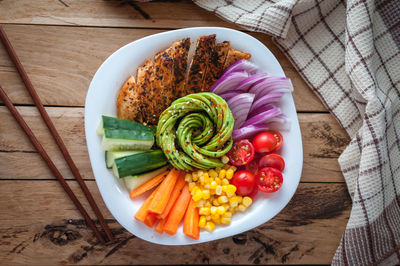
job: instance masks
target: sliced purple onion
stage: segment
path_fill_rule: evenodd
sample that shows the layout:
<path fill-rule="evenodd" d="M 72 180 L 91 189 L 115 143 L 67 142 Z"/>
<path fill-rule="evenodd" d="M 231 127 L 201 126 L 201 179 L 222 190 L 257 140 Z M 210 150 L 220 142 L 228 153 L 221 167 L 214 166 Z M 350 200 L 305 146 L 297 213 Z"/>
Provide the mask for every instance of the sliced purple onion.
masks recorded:
<path fill-rule="evenodd" d="M 216 82 L 215 82 L 210 91 L 216 94 L 221 94 L 225 92 L 229 91 L 235 88 L 239 82 L 240 83 L 243 80 L 248 77 L 248 73 L 245 71 L 239 71 L 230 73 L 224 75 Z"/>
<path fill-rule="evenodd" d="M 266 73 L 259 73 L 250 76 L 247 78 L 241 81 L 236 88 L 236 90 L 241 91 L 243 91 L 247 92 L 250 88 L 252 86 L 255 84 L 256 84 L 262 80 L 263 80 L 268 77 L 268 74 Z"/>
<path fill-rule="evenodd" d="M 290 79 L 281 77 L 269 77 L 259 82 L 251 87 L 248 92 L 250 93 L 254 93 L 256 95 L 255 100 L 259 99 L 265 95 L 273 91 L 273 92 L 277 92 L 288 93 L 293 91 L 293 87 L 291 83 Z"/>
<path fill-rule="evenodd" d="M 241 129 L 234 130 L 232 134 L 234 141 L 246 138 L 250 138 L 254 136 L 256 134 L 260 132 L 269 130 L 270 129 L 269 126 L 268 126 L 261 124 L 257 124 L 255 125 L 251 125 L 244 127 L 239 128 Z"/>
<path fill-rule="evenodd" d="M 227 102 L 229 107 L 231 110 L 235 120 L 234 129 L 234 130 L 238 128 L 246 121 L 248 114 L 253 102 L 255 96 L 254 94 L 246 93 L 242 93 L 232 98 Z"/>
<path fill-rule="evenodd" d="M 239 70 L 243 70 L 252 75 L 258 72 L 258 67 L 253 63 L 244 59 L 242 59 L 229 66 L 230 67 L 226 68 L 222 74 L 223 77 L 226 74 Z"/>
<path fill-rule="evenodd" d="M 251 112 L 265 105 L 266 105 L 279 102 L 282 97 L 285 94 L 281 92 L 272 92 L 268 94 L 263 96 L 257 100 L 253 102 L 253 104 L 250 110 L 250 112 Z"/>
<path fill-rule="evenodd" d="M 248 115 L 248 119 L 249 119 L 259 114 L 274 108 L 278 108 L 276 106 L 272 104 L 268 104 L 257 107 L 259 108 L 252 109 L 253 105 L 254 107 L 254 102 L 251 108 Z"/>
<path fill-rule="evenodd" d="M 244 127 L 248 125 L 257 124 L 266 124 L 272 118 L 277 116 L 281 114 L 281 112 L 280 108 L 274 106 L 274 107 L 270 109 L 256 115 L 248 119 L 242 126 Z"/>

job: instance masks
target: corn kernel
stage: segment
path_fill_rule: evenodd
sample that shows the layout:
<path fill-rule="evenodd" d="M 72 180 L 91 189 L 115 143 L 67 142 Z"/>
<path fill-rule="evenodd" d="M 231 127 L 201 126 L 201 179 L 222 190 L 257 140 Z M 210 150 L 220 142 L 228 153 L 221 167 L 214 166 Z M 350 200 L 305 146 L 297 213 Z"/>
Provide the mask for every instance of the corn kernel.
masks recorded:
<path fill-rule="evenodd" d="M 197 189 L 192 197 L 195 202 L 201 200 L 202 198 L 202 191 L 199 189 L 198 191 Z"/>
<path fill-rule="evenodd" d="M 198 178 L 198 176 L 197 172 L 192 172 L 192 178 Z"/>
<path fill-rule="evenodd" d="M 217 199 L 213 199 L 212 204 L 215 206 L 219 206 L 220 205 Z"/>
<path fill-rule="evenodd" d="M 220 219 L 221 224 L 226 224 L 224 225 L 230 224 L 231 220 L 231 218 L 225 217 L 224 217 Z"/>
<path fill-rule="evenodd" d="M 206 217 L 205 216 L 201 216 L 199 220 L 199 227 L 201 228 L 205 227 L 206 223 Z"/>
<path fill-rule="evenodd" d="M 238 202 L 239 203 L 241 203 L 243 198 L 241 197 L 243 196 L 237 196 Z"/>
<path fill-rule="evenodd" d="M 222 185 L 228 185 L 230 183 L 228 179 L 227 178 L 223 178 L 225 179 L 222 179 Z"/>
<path fill-rule="evenodd" d="M 204 184 L 205 180 L 204 175 L 199 175 L 199 181 L 202 183 L 200 184 Z"/>
<path fill-rule="evenodd" d="M 199 169 L 198 174 L 199 177 L 205 173 L 201 170 L 200 171 Z"/>
<path fill-rule="evenodd" d="M 221 158 L 222 163 L 227 164 L 229 162 L 229 158 L 225 155 L 224 154 Z"/>
<path fill-rule="evenodd" d="M 206 201 L 206 203 L 204 207 L 211 207 L 212 205 L 210 201 Z"/>
<path fill-rule="evenodd" d="M 226 177 L 228 180 L 232 179 L 234 172 L 231 166 L 226 172 Z"/>
<path fill-rule="evenodd" d="M 202 193 L 202 197 L 205 201 L 206 200 L 210 198 L 210 191 L 208 190 L 203 190 Z"/>
<path fill-rule="evenodd" d="M 216 189 L 215 187 L 215 194 L 217 195 L 221 195 L 222 193 L 222 187 L 220 185 L 217 185 Z"/>
<path fill-rule="evenodd" d="M 235 193 L 237 189 L 234 185 L 231 184 L 227 185 L 226 192 L 226 193 L 230 193 L 231 194 Z"/>
<path fill-rule="evenodd" d="M 218 198 L 218 202 L 222 204 L 223 203 L 224 203 L 228 202 L 228 198 L 225 196 L 221 196 L 219 197 Z"/>
<path fill-rule="evenodd" d="M 194 175 L 194 171 L 192 175 L 192 179 L 194 182 L 198 181 L 198 176 L 196 175 Z"/>
<path fill-rule="evenodd" d="M 190 182 L 189 185 L 189 191 L 192 191 L 193 189 L 196 185 L 194 182 Z"/>
<path fill-rule="evenodd" d="M 225 178 L 226 174 L 226 170 L 224 169 L 222 169 L 219 173 L 219 178 L 221 179 Z"/>
<path fill-rule="evenodd" d="M 231 168 L 234 173 L 237 169 L 237 167 L 232 165 L 231 167 L 230 165 L 230 170 Z"/>
<path fill-rule="evenodd" d="M 220 215 L 224 214 L 226 210 L 225 210 L 224 206 L 218 206 L 217 209 L 217 213 Z"/>
<path fill-rule="evenodd" d="M 185 176 L 185 181 L 188 182 L 192 182 L 192 175 L 189 173 L 188 172 Z"/>
<path fill-rule="evenodd" d="M 240 204 L 237 209 L 237 210 L 242 212 L 246 211 L 247 207 L 242 204 Z"/>
<path fill-rule="evenodd" d="M 211 219 L 211 215 L 207 215 L 206 218 L 207 221 L 210 221 Z"/>
<path fill-rule="evenodd" d="M 217 213 L 217 207 L 216 206 L 212 206 L 210 209 L 211 216 L 212 215 Z"/>
<path fill-rule="evenodd" d="M 212 232 L 215 228 L 215 224 L 213 222 L 209 221 L 210 222 L 207 222 L 204 228 L 209 232 Z"/>
<path fill-rule="evenodd" d="M 210 189 L 216 189 L 218 185 L 216 182 L 217 181 L 212 181 L 210 184 Z"/>
<path fill-rule="evenodd" d="M 210 189 L 210 185 L 209 184 L 205 184 L 204 187 L 206 189 Z"/>
<path fill-rule="evenodd" d="M 212 178 L 214 178 L 218 176 L 218 173 L 214 170 L 212 169 L 208 171 L 209 176 Z"/>
<path fill-rule="evenodd" d="M 244 197 L 242 203 L 245 207 L 249 207 L 252 203 L 252 199 L 249 197 Z"/>
<path fill-rule="evenodd" d="M 221 216 L 224 218 L 231 218 L 233 214 L 231 213 L 233 212 L 228 211 L 226 212 Z"/>
<path fill-rule="evenodd" d="M 211 218 L 214 222 L 220 219 L 220 216 L 217 212 L 216 214 L 212 214 L 211 217 Z"/>
<path fill-rule="evenodd" d="M 230 198 L 229 201 L 230 205 L 232 208 L 237 207 L 239 203 L 238 202 L 238 197 L 236 196 L 234 196 Z"/>
<path fill-rule="evenodd" d="M 226 163 L 223 167 L 224 170 L 228 170 L 230 167 L 231 166 L 227 164 Z"/>
<path fill-rule="evenodd" d="M 225 209 L 225 211 L 228 211 L 230 208 L 229 204 L 228 205 L 227 203 L 222 205 Z"/>
<path fill-rule="evenodd" d="M 202 215 L 206 215 L 204 216 L 210 215 L 210 208 L 208 207 L 202 207 L 200 208 L 199 209 L 199 214 Z"/>
<path fill-rule="evenodd" d="M 217 178 L 216 176 L 215 181 L 217 184 L 217 185 L 221 185 L 222 184 L 222 180 L 218 177 Z"/>
<path fill-rule="evenodd" d="M 195 201 L 195 206 L 198 207 L 204 207 L 205 205 L 205 200 L 201 200 L 196 202 Z"/>
<path fill-rule="evenodd" d="M 221 170 L 221 167 L 216 167 L 215 170 L 218 174 Z"/>

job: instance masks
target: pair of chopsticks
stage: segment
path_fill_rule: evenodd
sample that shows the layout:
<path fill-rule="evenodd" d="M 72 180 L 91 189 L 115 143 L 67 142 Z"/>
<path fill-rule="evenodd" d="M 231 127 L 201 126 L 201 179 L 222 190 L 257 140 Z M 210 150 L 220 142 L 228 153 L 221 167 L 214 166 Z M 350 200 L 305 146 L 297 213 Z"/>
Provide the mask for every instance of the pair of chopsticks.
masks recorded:
<path fill-rule="evenodd" d="M 105 220 L 91 194 L 82 178 L 65 145 L 51 120 L 34 88 L 11 44 L 6 34 L 0 25 L 0 38 L 8 53 L 11 59 L 15 64 L 20 75 L 34 102 L 63 155 L 73 174 L 81 188 L 100 223 L 110 241 L 114 239 L 112 234 Z M 93 222 L 86 211 L 65 180 L 55 165 L 25 121 L 13 104 L 5 92 L 0 85 L 0 97 L 26 134 L 34 146 L 46 163 L 72 201 L 85 219 L 87 223 L 94 232 L 96 236 L 101 243 L 105 243 L 106 241 Z"/>

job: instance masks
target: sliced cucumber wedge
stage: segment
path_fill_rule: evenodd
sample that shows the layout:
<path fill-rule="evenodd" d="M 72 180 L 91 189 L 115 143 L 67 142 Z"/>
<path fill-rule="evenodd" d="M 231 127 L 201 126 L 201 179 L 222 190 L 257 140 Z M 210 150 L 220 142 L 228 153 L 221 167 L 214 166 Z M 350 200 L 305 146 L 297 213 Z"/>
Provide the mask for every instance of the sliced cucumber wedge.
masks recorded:
<path fill-rule="evenodd" d="M 105 159 L 107 168 L 111 169 L 114 164 L 115 159 L 123 158 L 124 157 L 135 154 L 145 152 L 143 151 L 106 151 L 105 154 Z"/>
<path fill-rule="evenodd" d="M 133 175 L 127 176 L 123 178 L 125 184 L 129 192 L 137 188 L 143 184 L 148 181 L 167 170 L 168 166 L 164 166 L 166 167 L 159 168 L 139 175 Z"/>
<path fill-rule="evenodd" d="M 167 164 L 167 160 L 162 151 L 160 150 L 156 150 L 152 151 L 149 151 L 132 155 L 117 159 L 114 161 L 113 170 L 114 175 L 119 178 L 125 177 L 131 175 L 136 175 L 144 173 L 158 168 L 163 166 Z"/>
<path fill-rule="evenodd" d="M 102 143 L 102 149 L 108 151 L 116 151 L 139 150 L 145 151 L 150 150 L 154 143 L 154 138 L 153 134 L 149 131 L 130 130 L 122 129 L 114 129 L 104 128 L 104 133 Z"/>
<path fill-rule="evenodd" d="M 156 127 L 154 126 L 146 126 L 142 124 L 135 121 L 131 121 L 123 119 L 121 119 L 113 117 L 105 116 L 103 115 L 101 120 L 96 130 L 97 134 L 100 135 L 104 135 L 104 130 L 105 128 L 112 129 L 122 129 L 140 131 L 146 131 L 151 133 L 154 134 L 156 133 Z"/>

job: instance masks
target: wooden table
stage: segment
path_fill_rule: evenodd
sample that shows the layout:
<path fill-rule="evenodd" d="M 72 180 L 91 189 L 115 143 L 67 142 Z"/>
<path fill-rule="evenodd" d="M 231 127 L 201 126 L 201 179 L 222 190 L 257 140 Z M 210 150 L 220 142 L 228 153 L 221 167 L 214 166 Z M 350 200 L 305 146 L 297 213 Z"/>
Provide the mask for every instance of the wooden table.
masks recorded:
<path fill-rule="evenodd" d="M 106 217 L 116 237 L 116 241 L 105 245 L 99 244 L 59 185 L 4 105 L 0 105 L 0 264 L 172 264 L 278 264 L 282 263 L 311 264 L 329 264 L 339 243 L 350 213 L 351 203 L 337 159 L 349 141 L 346 134 L 305 83 L 288 60 L 272 42 L 270 37 L 257 33 L 249 33 L 266 45 L 278 59 L 288 77 L 292 79 L 295 89 L 293 94 L 303 135 L 304 161 L 301 182 L 290 204 L 271 221 L 243 234 L 193 246 L 171 247 L 148 243 L 130 234 L 119 225 L 105 207 L 93 178 L 85 141 L 83 120 L 85 96 L 91 79 L 99 66 L 113 51 L 130 42 L 148 35 L 173 29 L 197 26 L 219 26 L 238 28 L 233 24 L 226 22 L 188 1 L 166 1 L 150 3 L 131 3 L 124 1 L 87 0 L 2 0 L 0 4 L 0 21 L 14 46 L 35 87 L 85 179 Z M 56 164 L 78 195 L 83 198 L 78 187 L 51 138 L 5 50 L 0 46 L 0 83 L 54 159 Z"/>

